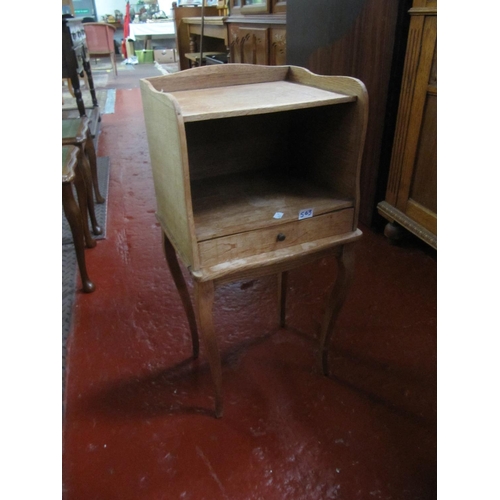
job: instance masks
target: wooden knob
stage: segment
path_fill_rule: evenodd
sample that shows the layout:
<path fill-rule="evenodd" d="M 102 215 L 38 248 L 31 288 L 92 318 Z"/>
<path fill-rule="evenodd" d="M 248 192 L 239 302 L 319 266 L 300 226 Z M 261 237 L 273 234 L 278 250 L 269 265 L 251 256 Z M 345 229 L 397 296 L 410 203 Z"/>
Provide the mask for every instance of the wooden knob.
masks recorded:
<path fill-rule="evenodd" d="M 286 237 L 283 233 L 279 233 L 277 236 L 277 241 L 284 241 Z"/>

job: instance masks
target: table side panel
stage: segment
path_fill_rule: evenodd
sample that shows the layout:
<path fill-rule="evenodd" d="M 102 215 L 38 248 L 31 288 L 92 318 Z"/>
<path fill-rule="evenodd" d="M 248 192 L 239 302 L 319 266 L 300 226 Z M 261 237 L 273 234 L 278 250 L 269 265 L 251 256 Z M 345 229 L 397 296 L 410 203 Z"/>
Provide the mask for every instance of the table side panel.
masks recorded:
<path fill-rule="evenodd" d="M 185 132 L 176 103 L 167 95 L 161 95 L 152 88 L 146 80 L 140 80 L 147 136 L 152 168 L 157 206 L 157 216 L 162 226 L 186 265 L 197 267 L 198 257 L 195 250 L 194 228 L 191 200 Z"/>

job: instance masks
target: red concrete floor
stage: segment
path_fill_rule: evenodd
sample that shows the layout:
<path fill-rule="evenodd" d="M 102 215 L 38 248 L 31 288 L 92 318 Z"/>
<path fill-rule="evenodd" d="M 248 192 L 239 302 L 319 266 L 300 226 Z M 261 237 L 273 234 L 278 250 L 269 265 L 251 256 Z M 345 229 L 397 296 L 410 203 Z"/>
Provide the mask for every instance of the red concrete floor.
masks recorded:
<path fill-rule="evenodd" d="M 94 294 L 77 294 L 68 351 L 63 438 L 63 495 L 66 500 L 255 499 L 362 499 L 425 500 L 436 498 L 436 257 L 417 246 L 397 247 L 389 245 L 383 236 L 363 227 L 365 235 L 358 247 L 355 282 L 342 311 L 331 350 L 331 378 L 320 375 L 316 340 L 325 295 L 335 275 L 334 261 L 327 259 L 290 273 L 289 328 L 277 329 L 277 285 L 274 277 L 227 285 L 217 291 L 214 312 L 223 359 L 224 418 L 213 418 L 213 392 L 203 347 L 198 361 L 192 361 L 188 324 L 162 253 L 160 230 L 154 216 L 155 202 L 139 89 L 116 91 L 116 114 L 103 115 L 98 154 L 111 159 L 107 238 L 87 253 L 89 274 L 97 286 Z"/>

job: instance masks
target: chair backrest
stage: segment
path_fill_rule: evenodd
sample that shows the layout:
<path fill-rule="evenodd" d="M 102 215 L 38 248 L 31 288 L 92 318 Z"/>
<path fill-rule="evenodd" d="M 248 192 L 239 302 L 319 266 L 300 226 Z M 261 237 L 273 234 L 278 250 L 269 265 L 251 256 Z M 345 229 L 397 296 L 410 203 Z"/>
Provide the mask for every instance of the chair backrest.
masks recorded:
<path fill-rule="evenodd" d="M 93 23 L 85 23 L 83 24 L 85 32 L 88 50 L 90 54 L 104 54 L 114 52 L 114 33 L 116 28 L 110 24 L 102 22 L 97 22 Z"/>

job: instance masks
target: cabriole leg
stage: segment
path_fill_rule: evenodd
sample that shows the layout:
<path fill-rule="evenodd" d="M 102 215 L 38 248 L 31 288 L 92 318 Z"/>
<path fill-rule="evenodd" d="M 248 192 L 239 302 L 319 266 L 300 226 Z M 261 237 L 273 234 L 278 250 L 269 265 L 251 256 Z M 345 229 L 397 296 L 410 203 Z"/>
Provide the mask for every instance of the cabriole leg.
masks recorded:
<path fill-rule="evenodd" d="M 199 341 L 195 315 L 187 287 L 181 270 L 178 261 L 175 250 L 165 233 L 162 232 L 163 241 L 163 245 L 168 266 L 181 299 L 188 321 L 192 340 L 193 358 L 197 358 L 199 354 Z"/>
<path fill-rule="evenodd" d="M 216 339 L 213 321 L 214 284 L 212 280 L 207 282 L 195 282 L 195 288 L 196 304 L 201 335 L 207 351 L 207 355 L 214 385 L 215 391 L 215 414 L 217 418 L 221 418 L 223 411 L 222 388 L 222 374 L 221 361 Z"/>
<path fill-rule="evenodd" d="M 324 375 L 328 376 L 329 372 L 328 361 L 328 351 L 335 324 L 353 279 L 354 263 L 354 249 L 352 245 L 344 245 L 338 258 L 338 276 L 328 299 L 321 329 L 320 340 L 320 347 L 322 370 Z"/>

